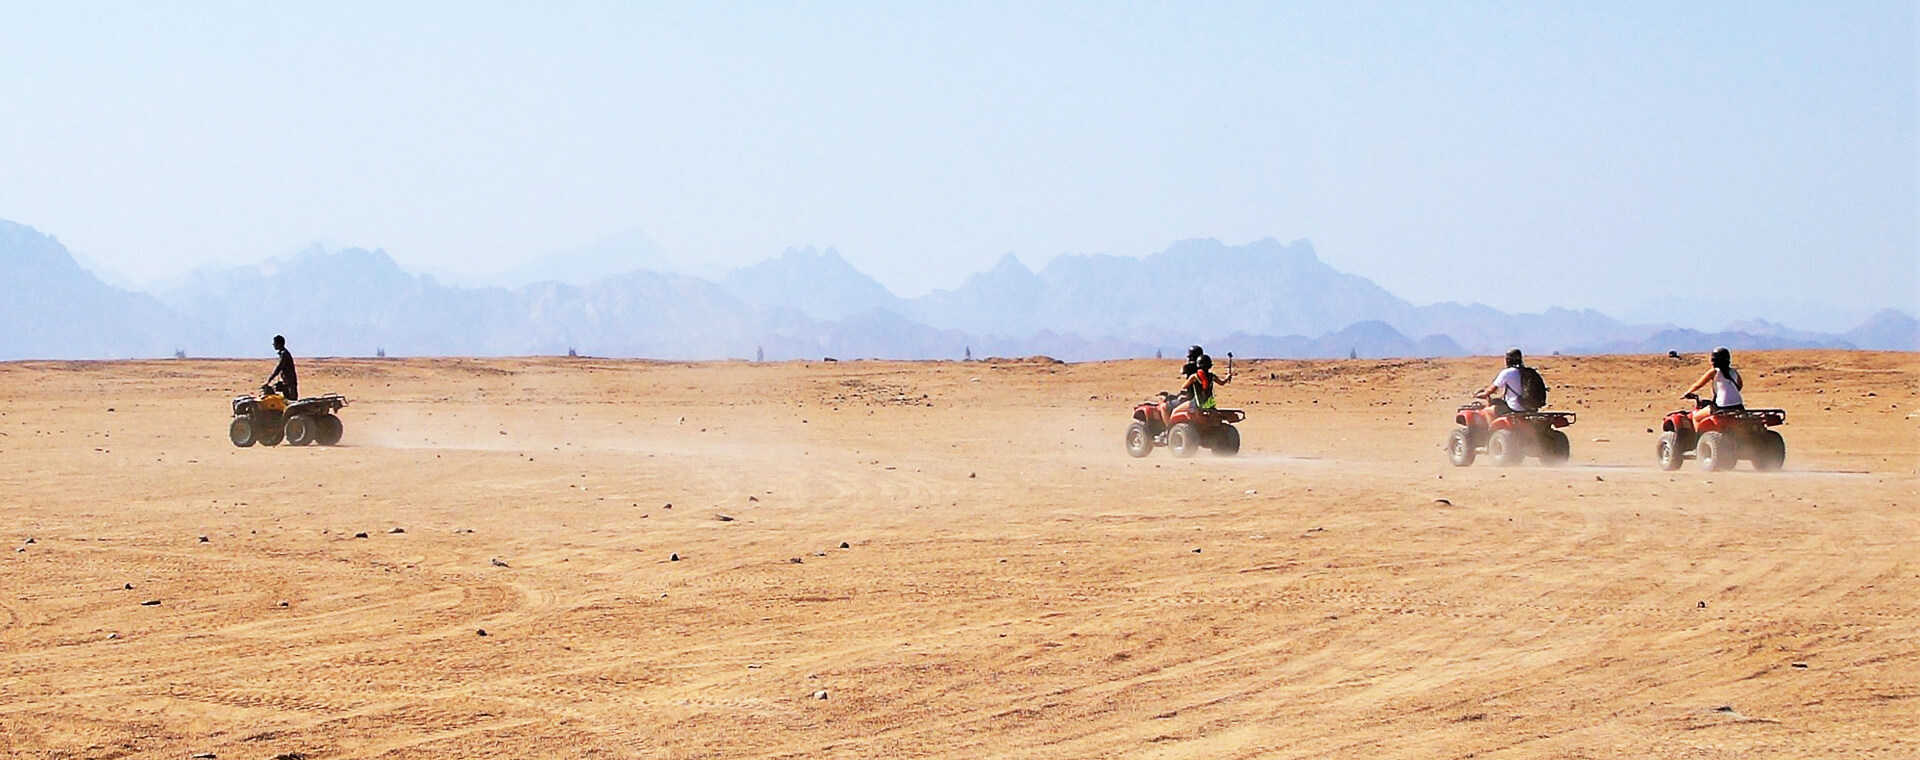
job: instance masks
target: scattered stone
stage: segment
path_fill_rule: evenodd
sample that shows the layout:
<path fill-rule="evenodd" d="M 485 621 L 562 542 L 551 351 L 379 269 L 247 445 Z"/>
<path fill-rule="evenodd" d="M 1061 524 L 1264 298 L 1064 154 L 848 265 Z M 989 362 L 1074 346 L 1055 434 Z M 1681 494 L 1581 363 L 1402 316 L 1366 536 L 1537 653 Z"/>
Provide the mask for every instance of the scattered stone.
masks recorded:
<path fill-rule="evenodd" d="M 1193 553 L 1197 554 L 1202 553 L 1202 549 L 1197 547 L 1192 549 L 1192 553 Z"/>
<path fill-rule="evenodd" d="M 206 543 L 210 541 L 209 536 L 205 535 L 200 535 L 197 542 Z"/>
<path fill-rule="evenodd" d="M 157 606 L 161 604 L 161 600 L 157 599 L 150 599 L 139 603 L 143 606 Z"/>
<path fill-rule="evenodd" d="M 1605 437 L 1596 437 L 1590 440 L 1595 443 L 1611 443 L 1610 439 Z"/>
<path fill-rule="evenodd" d="M 811 694 L 811 698 L 819 700 L 828 700 L 828 691 L 823 689 L 816 691 Z"/>
<path fill-rule="evenodd" d="M 353 536 L 353 538 L 358 539 L 365 539 L 369 538 L 369 533 L 364 531 L 360 532 L 356 532 Z"/>
<path fill-rule="evenodd" d="M 492 566 L 505 568 L 510 566 L 509 564 L 498 558 L 493 558 L 489 561 Z"/>
<path fill-rule="evenodd" d="M 673 504 L 671 503 L 666 503 L 664 506 L 665 509 L 671 509 L 673 508 Z"/>
<path fill-rule="evenodd" d="M 1259 492 L 1255 489 L 1248 489 L 1244 491 L 1244 495 L 1255 495 Z"/>
<path fill-rule="evenodd" d="M 1793 662 L 1790 667 L 1797 669 L 1806 669 L 1809 667 L 1807 663 L 1803 662 Z"/>
<path fill-rule="evenodd" d="M 1649 427 L 1645 429 L 1646 434 L 1647 433 L 1653 433 L 1655 432 L 1653 428 Z"/>
<path fill-rule="evenodd" d="M 121 634 L 117 633 L 110 633 L 107 637 L 107 639 L 112 640 L 117 640 L 121 639 Z"/>
<path fill-rule="evenodd" d="M 850 544 L 844 541 L 840 543 L 839 548 L 844 549 L 850 549 Z"/>
<path fill-rule="evenodd" d="M 977 473 L 973 472 L 970 472 L 968 477 L 970 478 L 968 479 L 974 479 L 977 477 Z"/>
<path fill-rule="evenodd" d="M 277 602 L 277 607 L 281 608 L 285 608 L 289 607 L 289 602 L 284 600 Z"/>
<path fill-rule="evenodd" d="M 759 500 L 757 496 L 749 495 L 747 500 L 750 502 L 758 502 Z"/>
<path fill-rule="evenodd" d="M 717 521 L 728 522 L 733 521 L 736 519 L 729 515 L 722 513 L 716 515 Z"/>
<path fill-rule="evenodd" d="M 29 545 L 37 543 L 36 539 L 32 537 L 28 537 L 24 543 Z"/>
<path fill-rule="evenodd" d="M 215 753 L 207 752 L 205 753 L 200 753 L 190 756 L 194 760 L 214 760 L 216 757 Z"/>
<path fill-rule="evenodd" d="M 1697 602 L 1697 609 L 1707 609 L 1707 603 L 1703 600 Z"/>
<path fill-rule="evenodd" d="M 303 753 L 299 752 L 287 752 L 274 756 L 271 760 L 307 760 L 307 756 Z"/>
<path fill-rule="evenodd" d="M 796 556 L 790 558 L 789 562 L 792 564 L 803 564 L 803 558 Z"/>
<path fill-rule="evenodd" d="M 476 634 L 481 637 L 485 637 L 489 635 L 488 632 L 483 629 L 476 629 Z"/>
<path fill-rule="evenodd" d="M 401 534 L 406 533 L 404 529 L 400 527 L 395 527 L 388 531 L 389 534 Z"/>
<path fill-rule="evenodd" d="M 1604 482 L 1604 478 L 1600 475 L 1596 475 L 1594 479 L 1598 482 Z"/>
<path fill-rule="evenodd" d="M 124 590 L 130 590 L 134 589 L 133 584 L 129 583 L 125 583 L 123 587 Z"/>
<path fill-rule="evenodd" d="M 671 554 L 669 559 L 673 562 L 677 562 L 681 560 L 681 556 L 676 553 Z"/>
<path fill-rule="evenodd" d="M 1453 503 L 1448 499 L 1444 498 L 1436 498 L 1433 502 L 1434 505 L 1439 506 L 1452 506 Z"/>

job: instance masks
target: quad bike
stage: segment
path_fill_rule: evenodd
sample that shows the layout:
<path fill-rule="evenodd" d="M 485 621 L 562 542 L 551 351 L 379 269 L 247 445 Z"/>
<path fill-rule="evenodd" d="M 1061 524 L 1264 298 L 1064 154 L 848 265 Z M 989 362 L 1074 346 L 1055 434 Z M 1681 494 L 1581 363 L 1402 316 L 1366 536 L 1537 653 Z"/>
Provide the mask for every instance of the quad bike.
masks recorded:
<path fill-rule="evenodd" d="M 1499 466 L 1519 465 L 1527 456 L 1537 456 L 1543 465 L 1564 464 L 1570 457 L 1570 440 L 1559 428 L 1569 427 L 1577 421 L 1575 413 L 1552 411 L 1517 412 L 1501 415 L 1489 404 L 1475 401 L 1458 407 L 1455 418 L 1457 427 L 1449 434 L 1447 445 L 1451 464 L 1462 467 L 1471 465 L 1479 452 L 1483 451 Z"/>
<path fill-rule="evenodd" d="M 263 386 L 259 395 L 244 395 L 232 399 L 233 416 L 229 430 L 230 440 L 237 447 L 249 447 L 257 443 L 269 446 L 277 445 L 283 440 L 291 446 L 304 446 L 314 442 L 327 447 L 334 445 L 342 438 L 343 425 L 335 413 L 349 402 L 340 394 L 329 394 L 288 402 L 279 390 L 272 386 Z"/>
<path fill-rule="evenodd" d="M 1164 392 L 1141 402 L 1133 409 L 1133 421 L 1126 431 L 1126 447 L 1129 454 L 1136 458 L 1148 456 L 1156 445 L 1165 445 L 1175 457 L 1185 458 L 1194 456 L 1200 448 L 1209 448 L 1216 456 L 1233 456 L 1240 451 L 1240 434 L 1234 424 L 1245 419 L 1245 412 L 1237 409 L 1208 409 L 1196 410 L 1182 398 Z M 1169 417 L 1167 411 L 1169 402 L 1178 399 L 1182 401 Z"/>
<path fill-rule="evenodd" d="M 1663 470 L 1678 470 L 1689 456 L 1699 461 L 1702 468 L 1711 471 L 1731 470 L 1743 458 L 1751 461 L 1756 470 L 1768 471 L 1782 468 L 1786 457 L 1784 438 L 1770 427 L 1784 424 L 1786 416 L 1783 409 L 1722 410 L 1696 418 L 1694 410 L 1682 409 L 1668 413 L 1664 418 L 1657 446 L 1657 460 Z M 1690 392 L 1684 397 L 1695 402 L 1696 409 L 1705 408 L 1709 403 Z"/>

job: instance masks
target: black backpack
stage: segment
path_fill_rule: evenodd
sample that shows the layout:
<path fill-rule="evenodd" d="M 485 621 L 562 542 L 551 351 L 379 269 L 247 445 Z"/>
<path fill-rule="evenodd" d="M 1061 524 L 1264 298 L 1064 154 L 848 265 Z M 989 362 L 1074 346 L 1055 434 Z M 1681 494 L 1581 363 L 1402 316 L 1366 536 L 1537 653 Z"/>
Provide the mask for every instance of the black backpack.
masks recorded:
<path fill-rule="evenodd" d="M 1521 378 L 1521 389 L 1520 402 L 1530 410 L 1539 410 L 1544 408 L 1547 402 L 1548 390 L 1540 374 L 1534 368 L 1523 366 L 1520 368 Z"/>

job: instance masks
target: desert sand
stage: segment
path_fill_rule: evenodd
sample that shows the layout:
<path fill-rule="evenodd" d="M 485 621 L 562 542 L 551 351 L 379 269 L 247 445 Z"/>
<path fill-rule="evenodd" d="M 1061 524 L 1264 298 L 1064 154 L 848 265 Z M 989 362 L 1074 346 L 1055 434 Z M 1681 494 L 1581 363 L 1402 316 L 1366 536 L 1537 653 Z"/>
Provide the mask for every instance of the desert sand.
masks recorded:
<path fill-rule="evenodd" d="M 1064 365 L 1042 362 L 683 364 L 587 359 L 303 360 L 303 389 L 349 396 L 341 446 L 237 449 L 226 441 L 227 402 L 271 371 L 271 360 L 0 364 L 0 756 L 31 758 L 816 758 L 1687 758 L 1920 756 L 1920 357 L 1908 353 L 1742 352 L 1750 405 L 1787 407 L 1785 471 L 1660 472 L 1652 460 L 1659 417 L 1705 368 L 1700 357 L 1537 357 L 1557 407 L 1580 413 L 1568 467 L 1452 468 L 1441 450 L 1456 404 L 1494 375 L 1499 360 L 1243 362 L 1222 403 L 1248 409 L 1241 457 L 1128 458 L 1121 442 L 1132 404 L 1176 381 L 1173 360 Z"/>

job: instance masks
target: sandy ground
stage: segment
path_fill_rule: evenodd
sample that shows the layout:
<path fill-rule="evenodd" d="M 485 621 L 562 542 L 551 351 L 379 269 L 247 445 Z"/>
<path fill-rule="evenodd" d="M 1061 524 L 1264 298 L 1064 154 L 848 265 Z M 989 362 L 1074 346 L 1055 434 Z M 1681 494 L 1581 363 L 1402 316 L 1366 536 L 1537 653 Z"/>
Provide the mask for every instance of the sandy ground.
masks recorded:
<path fill-rule="evenodd" d="M 0 363 L 0 756 L 36 758 L 350 758 L 378 757 L 905 758 L 1672 758 L 1920 756 L 1920 356 L 1789 352 L 1741 355 L 1752 405 L 1788 407 L 1786 472 L 1657 471 L 1652 428 L 1704 366 L 1649 357 L 1541 359 L 1556 407 L 1580 412 L 1569 467 L 1451 468 L 1440 450 L 1456 403 L 1493 375 L 1498 360 L 1246 363 L 1222 399 L 1250 411 L 1241 458 L 1127 458 L 1121 440 L 1132 402 L 1173 382 L 1174 362 L 672 364 L 591 360 L 307 360 L 302 386 L 352 397 L 341 447 L 235 449 L 225 439 L 227 400 L 272 369 L 269 362 Z"/>

